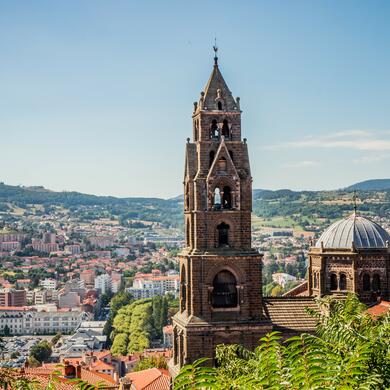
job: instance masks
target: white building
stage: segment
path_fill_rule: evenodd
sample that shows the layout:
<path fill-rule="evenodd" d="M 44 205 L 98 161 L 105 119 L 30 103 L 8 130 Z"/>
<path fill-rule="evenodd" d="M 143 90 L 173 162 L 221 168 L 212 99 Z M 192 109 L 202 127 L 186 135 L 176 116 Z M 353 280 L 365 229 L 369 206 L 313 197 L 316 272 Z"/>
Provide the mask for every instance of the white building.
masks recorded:
<path fill-rule="evenodd" d="M 39 310 L 34 307 L 24 307 L 19 307 L 21 308 L 11 307 L 0 307 L 0 332 L 4 333 L 4 329 L 7 325 L 11 334 L 16 335 L 45 334 L 55 334 L 59 332 L 66 334 L 72 332 L 85 320 L 89 318 L 89 314 L 79 311 L 63 310 L 59 310 L 54 306 L 47 311 Z M 47 305 L 45 308 L 48 309 Z"/>
<path fill-rule="evenodd" d="M 136 274 L 131 288 L 128 288 L 128 291 L 132 294 L 135 299 L 146 298 L 151 298 L 155 296 L 159 296 L 171 293 L 178 297 L 179 291 L 180 281 L 178 273 L 177 275 L 161 276 L 154 273 L 150 274 Z"/>
<path fill-rule="evenodd" d="M 112 283 L 111 276 L 108 274 L 104 274 L 97 276 L 95 279 L 95 289 L 100 291 L 101 294 L 104 294 L 108 292 L 112 291 Z"/>
<path fill-rule="evenodd" d="M 272 275 L 272 279 L 275 283 L 280 285 L 284 288 L 287 283 L 291 281 L 296 281 L 297 279 L 297 278 L 289 274 L 285 273 L 275 273 L 273 274 Z"/>
<path fill-rule="evenodd" d="M 58 284 L 57 280 L 51 278 L 48 278 L 41 280 L 39 284 L 45 289 L 49 290 L 53 290 L 57 289 Z"/>

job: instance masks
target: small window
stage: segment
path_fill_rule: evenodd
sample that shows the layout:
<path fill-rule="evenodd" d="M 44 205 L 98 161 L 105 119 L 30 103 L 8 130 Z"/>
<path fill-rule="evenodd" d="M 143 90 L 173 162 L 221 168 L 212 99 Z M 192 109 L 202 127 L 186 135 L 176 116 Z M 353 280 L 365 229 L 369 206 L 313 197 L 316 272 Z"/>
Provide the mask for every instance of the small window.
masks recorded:
<path fill-rule="evenodd" d="M 347 282 L 346 275 L 344 274 L 340 274 L 339 285 L 339 289 L 343 291 L 345 291 L 347 288 Z"/>
<path fill-rule="evenodd" d="M 317 273 L 314 273 L 313 278 L 313 282 L 314 288 L 318 288 L 318 278 Z"/>
<path fill-rule="evenodd" d="M 381 288 L 380 277 L 378 274 L 374 274 L 373 276 L 372 283 L 372 287 L 373 291 L 380 291 Z"/>
<path fill-rule="evenodd" d="M 330 276 L 330 290 L 337 290 L 337 278 L 336 274 L 332 273 Z"/>
<path fill-rule="evenodd" d="M 238 303 L 237 284 L 236 279 L 230 271 L 225 270 L 220 272 L 214 277 L 213 284 L 212 303 L 213 307 L 218 308 L 223 308 L 236 307 Z"/>
<path fill-rule="evenodd" d="M 222 102 L 220 101 L 219 100 L 217 106 L 218 104 L 218 110 L 222 110 Z"/>
<path fill-rule="evenodd" d="M 369 273 L 368 275 L 367 273 L 363 275 L 363 291 L 367 292 L 371 290 L 370 279 Z"/>
<path fill-rule="evenodd" d="M 222 222 L 221 224 L 217 226 L 218 236 L 218 247 L 228 246 L 229 244 L 229 225 L 225 224 L 227 223 Z"/>

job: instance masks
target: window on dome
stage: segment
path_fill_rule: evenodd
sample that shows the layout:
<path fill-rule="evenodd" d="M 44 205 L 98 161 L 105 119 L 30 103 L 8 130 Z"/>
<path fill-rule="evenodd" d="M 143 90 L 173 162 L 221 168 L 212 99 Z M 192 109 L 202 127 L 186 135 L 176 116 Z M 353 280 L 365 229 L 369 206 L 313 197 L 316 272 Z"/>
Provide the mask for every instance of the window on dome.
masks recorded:
<path fill-rule="evenodd" d="M 373 291 L 380 291 L 380 275 L 378 274 L 374 274 L 373 277 L 372 283 L 372 287 Z"/>
<path fill-rule="evenodd" d="M 339 284 L 339 289 L 343 291 L 347 289 L 347 282 L 346 275 L 342 273 L 341 275 L 340 273 Z"/>
<path fill-rule="evenodd" d="M 366 273 L 366 274 L 363 275 L 363 291 L 370 291 L 371 287 L 370 279 L 370 275 Z"/>
<path fill-rule="evenodd" d="M 332 273 L 330 276 L 330 290 L 337 290 L 337 278 L 336 274 Z"/>

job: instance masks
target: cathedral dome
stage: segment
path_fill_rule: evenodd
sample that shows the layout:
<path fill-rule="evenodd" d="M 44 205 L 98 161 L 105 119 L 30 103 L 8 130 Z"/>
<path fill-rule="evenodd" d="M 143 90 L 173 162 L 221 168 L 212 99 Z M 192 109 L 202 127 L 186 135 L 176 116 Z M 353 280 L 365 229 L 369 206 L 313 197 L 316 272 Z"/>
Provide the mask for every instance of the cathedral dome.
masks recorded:
<path fill-rule="evenodd" d="M 327 230 L 325 230 L 317 242 L 315 247 L 334 248 L 350 248 L 354 245 L 357 248 L 382 248 L 387 247 L 390 237 L 389 233 L 378 224 L 370 220 L 354 213 L 352 215 L 331 225 Z"/>

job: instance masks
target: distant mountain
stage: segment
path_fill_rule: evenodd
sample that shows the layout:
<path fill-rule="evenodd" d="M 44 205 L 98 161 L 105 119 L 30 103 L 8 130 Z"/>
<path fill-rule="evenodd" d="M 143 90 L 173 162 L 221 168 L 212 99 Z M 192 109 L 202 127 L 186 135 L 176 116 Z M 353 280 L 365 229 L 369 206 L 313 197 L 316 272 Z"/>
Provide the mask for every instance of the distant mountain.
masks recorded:
<path fill-rule="evenodd" d="M 373 179 L 357 183 L 345 188 L 345 190 L 350 191 L 372 191 L 370 190 L 377 191 L 390 190 L 390 179 Z"/>

